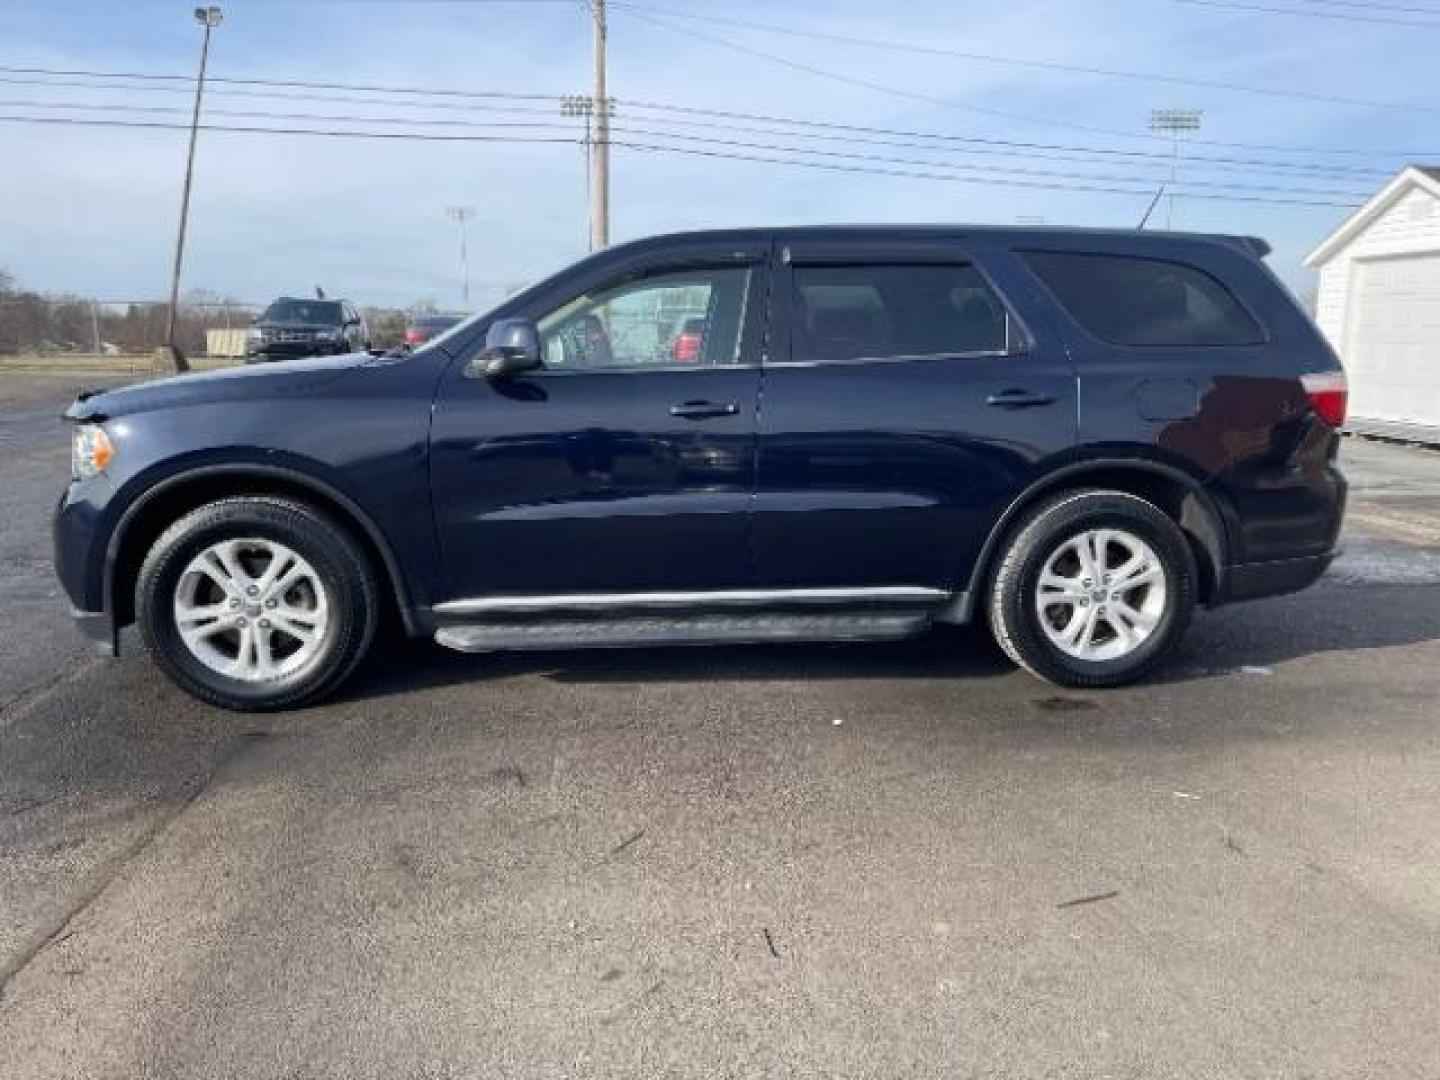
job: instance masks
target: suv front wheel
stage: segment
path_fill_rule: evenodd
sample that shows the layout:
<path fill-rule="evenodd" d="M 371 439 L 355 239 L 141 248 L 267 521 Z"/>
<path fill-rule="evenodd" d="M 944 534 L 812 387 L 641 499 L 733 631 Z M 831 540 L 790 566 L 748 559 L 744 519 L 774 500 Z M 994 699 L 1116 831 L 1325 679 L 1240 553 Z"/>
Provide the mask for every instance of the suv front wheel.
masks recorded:
<path fill-rule="evenodd" d="M 1064 493 L 1040 505 L 1013 531 L 991 585 L 988 617 L 996 640 L 1011 659 L 1046 681 L 1077 688 L 1115 686 L 1138 679 L 1163 660 L 1187 627 L 1195 604 L 1195 562 L 1187 541 L 1173 520 L 1147 500 L 1119 491 L 1089 490 Z"/>
<path fill-rule="evenodd" d="M 342 526 L 305 503 L 284 498 L 257 496 L 226 499 L 203 506 L 180 518 L 159 537 L 142 566 L 136 589 L 136 613 L 143 639 L 158 665 L 192 695 L 222 707 L 244 711 L 292 708 L 317 699 L 345 678 L 364 655 L 374 634 L 378 607 L 376 582 L 368 561 Z"/>

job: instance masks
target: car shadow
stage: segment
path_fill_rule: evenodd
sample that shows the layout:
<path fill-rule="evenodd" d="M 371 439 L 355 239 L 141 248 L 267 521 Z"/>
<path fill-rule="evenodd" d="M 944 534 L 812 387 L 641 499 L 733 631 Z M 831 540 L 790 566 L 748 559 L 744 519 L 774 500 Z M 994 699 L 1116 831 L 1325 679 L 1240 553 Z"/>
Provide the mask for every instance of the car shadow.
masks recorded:
<path fill-rule="evenodd" d="M 396 640 L 376 649 L 336 700 L 361 700 L 459 684 L 537 674 L 559 683 L 681 682 L 919 678 L 969 678 L 1002 676 L 1014 669 L 984 631 L 970 627 L 941 627 L 919 638 L 899 642 L 771 644 L 697 647 L 653 647 L 460 654 L 425 641 Z"/>
<path fill-rule="evenodd" d="M 1368 584 L 1362 588 L 1328 581 L 1305 592 L 1288 597 L 1237 604 L 1212 611 L 1199 612 L 1171 661 L 1149 679 L 1154 682 L 1181 683 L 1226 674 L 1245 668 L 1272 668 L 1293 661 L 1329 654 L 1409 646 L 1440 640 L 1440 585 Z"/>
<path fill-rule="evenodd" d="M 391 640 L 381 644 L 338 696 L 340 701 L 373 699 L 465 683 L 537 675 L 562 684 L 713 682 L 717 680 L 762 681 L 818 681 L 889 679 L 994 678 L 1016 670 L 982 627 L 940 627 L 914 640 L 880 643 L 765 644 L 741 646 L 669 647 L 459 654 L 425 641 Z M 1407 646 L 1440 639 L 1440 586 L 1371 585 L 1363 589 L 1328 583 L 1298 595 L 1199 612 L 1173 658 L 1145 681 L 1153 683 L 1187 683 L 1227 675 L 1243 668 L 1267 668 L 1319 654 Z"/>

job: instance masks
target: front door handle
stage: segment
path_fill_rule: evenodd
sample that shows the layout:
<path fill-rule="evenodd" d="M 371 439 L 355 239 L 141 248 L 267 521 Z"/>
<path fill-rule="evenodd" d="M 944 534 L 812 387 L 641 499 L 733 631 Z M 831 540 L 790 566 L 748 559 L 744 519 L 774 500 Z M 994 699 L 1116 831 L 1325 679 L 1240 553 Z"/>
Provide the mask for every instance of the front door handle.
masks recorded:
<path fill-rule="evenodd" d="M 1051 395 L 1035 393 L 1019 389 L 1011 389 L 988 396 L 985 402 L 988 406 L 1007 409 L 1020 409 L 1047 406 L 1055 403 L 1057 399 Z"/>
<path fill-rule="evenodd" d="M 674 417 L 688 419 L 704 419 L 738 415 L 739 411 L 739 404 L 696 400 L 685 402 L 671 406 L 669 412 Z"/>

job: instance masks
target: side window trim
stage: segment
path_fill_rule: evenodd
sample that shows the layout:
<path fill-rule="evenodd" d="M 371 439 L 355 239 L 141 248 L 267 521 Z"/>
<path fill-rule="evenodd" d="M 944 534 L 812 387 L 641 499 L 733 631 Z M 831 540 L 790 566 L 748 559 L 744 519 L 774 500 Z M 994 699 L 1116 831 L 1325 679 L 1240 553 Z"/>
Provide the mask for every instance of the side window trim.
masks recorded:
<path fill-rule="evenodd" d="M 793 258 L 788 247 L 781 245 L 773 273 L 771 317 L 774 327 L 783 337 L 785 359 L 774 359 L 767 351 L 765 367 L 794 368 L 960 361 L 983 359 L 1017 358 L 1028 354 L 1034 347 L 1034 337 L 1016 312 L 1015 308 L 978 258 L 953 255 L 947 258 L 910 258 L 902 251 L 890 256 L 877 252 L 854 258 L 838 256 Z M 796 271 L 818 268 L 866 268 L 903 266 L 931 269 L 937 267 L 973 269 L 998 305 L 1003 315 L 1004 345 L 999 349 L 959 350 L 919 353 L 892 353 L 852 358 L 797 360 L 795 356 Z M 779 309 L 772 296 L 783 295 L 783 325 L 779 320 Z"/>
<path fill-rule="evenodd" d="M 736 353 L 741 359 L 723 364 L 670 363 L 620 365 L 567 369 L 542 366 L 526 375 L 532 378 L 564 378 L 580 376 L 629 376 L 680 372 L 692 374 L 759 369 L 762 365 L 761 355 L 767 320 L 765 292 L 771 275 L 770 267 L 762 254 L 751 258 L 729 260 L 705 259 L 658 262 L 641 268 L 633 268 L 612 278 L 591 284 L 558 302 L 550 301 L 546 311 L 530 316 L 537 322 L 586 296 L 601 293 L 627 284 L 676 274 L 741 268 L 748 271 L 748 279 L 741 300 Z"/>

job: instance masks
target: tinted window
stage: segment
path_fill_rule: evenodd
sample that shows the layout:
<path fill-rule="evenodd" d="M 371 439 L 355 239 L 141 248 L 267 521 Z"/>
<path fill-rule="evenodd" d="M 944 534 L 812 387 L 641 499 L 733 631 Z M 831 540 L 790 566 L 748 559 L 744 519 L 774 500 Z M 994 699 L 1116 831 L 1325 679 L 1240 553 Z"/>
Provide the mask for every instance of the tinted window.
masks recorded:
<path fill-rule="evenodd" d="M 1175 262 L 1133 257 L 1077 253 L 1028 253 L 1024 257 L 1055 294 L 1073 318 L 1093 336 L 1113 344 L 1136 346 L 1213 346 L 1258 344 L 1264 340 L 1260 327 L 1221 283 L 1201 269 Z"/>
<path fill-rule="evenodd" d="M 732 266 L 672 273 L 630 281 L 579 297 L 539 320 L 546 368 L 559 370 L 685 365 L 715 366 L 737 364 L 750 270 Z"/>
<path fill-rule="evenodd" d="M 870 265 L 866 266 L 798 267 L 794 270 L 794 358 L 799 361 L 841 361 L 874 358 L 1003 352 L 1007 344 L 1007 317 L 1004 307 L 971 265 Z"/>
<path fill-rule="evenodd" d="M 340 302 L 315 300 L 277 300 L 267 307 L 261 317 L 261 322 L 284 325 L 338 325 L 344 321 Z"/>

